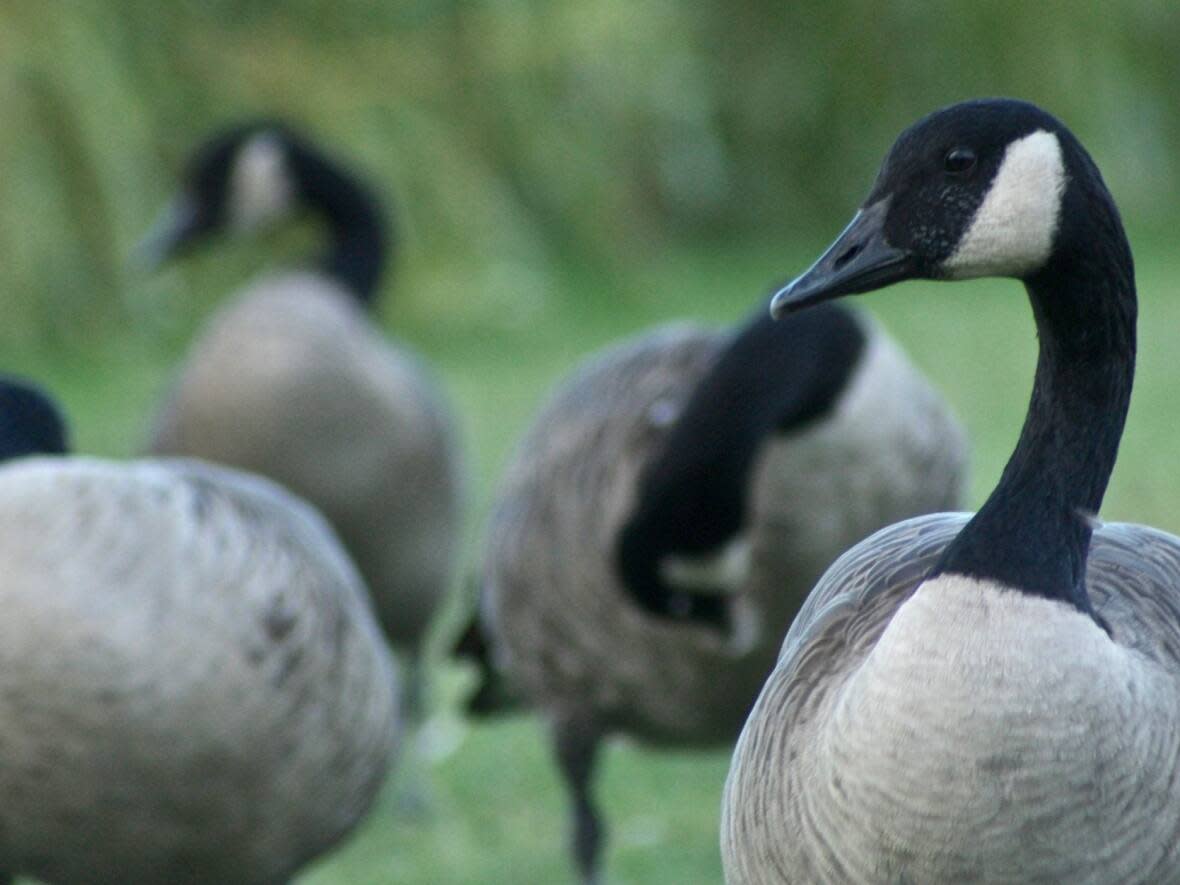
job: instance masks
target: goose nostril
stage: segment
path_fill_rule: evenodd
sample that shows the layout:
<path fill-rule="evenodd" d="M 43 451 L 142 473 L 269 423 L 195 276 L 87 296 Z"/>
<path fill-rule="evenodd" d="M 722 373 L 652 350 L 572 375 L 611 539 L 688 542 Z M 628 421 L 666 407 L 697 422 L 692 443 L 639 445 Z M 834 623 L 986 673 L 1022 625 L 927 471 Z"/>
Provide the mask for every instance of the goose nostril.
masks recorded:
<path fill-rule="evenodd" d="M 833 265 L 833 270 L 839 270 L 845 265 L 859 254 L 862 250 L 862 244 L 854 244 L 839 256 L 836 259 Z"/>

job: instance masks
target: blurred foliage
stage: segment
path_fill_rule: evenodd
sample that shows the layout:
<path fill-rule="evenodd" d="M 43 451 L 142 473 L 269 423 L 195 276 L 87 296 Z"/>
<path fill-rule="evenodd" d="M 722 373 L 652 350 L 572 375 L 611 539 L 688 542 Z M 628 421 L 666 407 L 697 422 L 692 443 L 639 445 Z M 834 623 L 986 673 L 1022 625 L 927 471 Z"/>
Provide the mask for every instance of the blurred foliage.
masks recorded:
<path fill-rule="evenodd" d="M 1140 225 L 1165 229 L 1176 221 L 1180 108 L 1173 86 L 1180 76 L 1180 5 L 1171 0 L 955 4 L 818 0 L 679 3 L 668 0 L 341 0 L 332 4 L 309 0 L 64 0 L 7 0 L 0 8 L 0 162 L 0 283 L 5 309 L 0 341 L 94 341 L 132 330 L 147 339 L 177 340 L 248 265 L 232 252 L 151 281 L 128 274 L 123 258 L 162 202 L 182 157 L 211 129 L 248 114 L 282 115 L 302 124 L 365 171 L 399 209 L 398 311 L 454 326 L 521 325 L 554 298 L 556 265 L 572 261 L 623 276 L 668 246 L 719 238 L 824 242 L 868 188 L 882 152 L 902 126 L 935 107 L 972 95 L 1010 94 L 1037 101 L 1067 120 L 1097 156 L 1126 214 Z"/>

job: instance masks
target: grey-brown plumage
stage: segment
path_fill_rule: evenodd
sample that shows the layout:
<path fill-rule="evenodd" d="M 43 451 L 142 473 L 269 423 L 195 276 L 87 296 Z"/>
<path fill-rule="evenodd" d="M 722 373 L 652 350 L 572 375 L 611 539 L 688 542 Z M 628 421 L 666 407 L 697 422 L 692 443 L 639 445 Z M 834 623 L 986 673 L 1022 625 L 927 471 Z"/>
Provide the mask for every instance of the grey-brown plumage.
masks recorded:
<path fill-rule="evenodd" d="M 618 346 L 591 359 L 558 389 L 521 442 L 502 482 L 489 529 L 486 547 L 484 613 L 500 661 L 513 681 L 552 723 L 558 761 L 571 791 L 574 810 L 574 851 L 585 880 L 596 877 L 600 827 L 588 792 L 599 739 L 618 731 L 660 744 L 707 745 L 734 740 L 776 654 L 787 626 L 816 577 L 842 550 L 890 520 L 946 506 L 957 500 L 964 462 L 962 433 L 937 394 L 876 325 L 860 317 L 866 343 L 846 384 L 822 418 L 768 435 L 759 445 L 750 476 L 748 506 L 736 547 L 748 545 L 748 555 L 722 584 L 731 617 L 727 629 L 648 613 L 629 596 L 616 566 L 617 535 L 634 507 L 641 473 L 673 431 L 679 412 L 734 338 L 732 334 L 683 325 L 666 327 Z"/>
<path fill-rule="evenodd" d="M 360 578 L 326 524 L 313 510 L 269 481 L 197 462 L 163 460 L 117 464 L 89 458 L 32 458 L 0 466 L 0 758 L 0 869 L 54 883 L 271 883 L 282 882 L 345 835 L 363 816 L 382 783 L 397 736 L 395 671 Z"/>
<path fill-rule="evenodd" d="M 162 226 L 146 239 L 142 252 L 154 260 L 169 257 L 217 230 L 246 230 L 309 211 L 324 220 L 329 246 L 323 260 L 306 268 L 268 274 L 232 297 L 209 321 L 193 345 L 156 418 L 148 448 L 152 453 L 197 457 L 235 466 L 272 478 L 315 505 L 332 524 L 369 586 L 385 633 L 407 660 L 407 708 L 412 720 L 420 717 L 423 642 L 451 584 L 460 533 L 462 473 L 454 423 L 447 403 L 427 367 L 405 347 L 385 337 L 369 313 L 386 253 L 385 224 L 373 195 L 348 170 L 284 126 L 261 121 L 216 135 L 198 151 L 185 177 L 184 190 Z"/>
<path fill-rule="evenodd" d="M 154 453 L 196 456 L 268 476 L 315 505 L 334 527 L 372 591 L 382 625 L 395 646 L 417 652 L 449 582 L 457 542 L 459 489 L 458 460 L 452 423 L 435 386 L 415 356 L 390 345 L 354 300 L 329 280 L 310 273 L 291 273 L 258 281 L 216 313 L 196 341 L 155 422 L 149 448 Z"/>
<path fill-rule="evenodd" d="M 727 881 L 746 883 L 945 882 L 1180 882 L 1180 728 L 1180 679 L 1180 539 L 1144 526 L 1108 523 L 1094 532 L 1085 581 L 1095 610 L 1110 627 L 1110 638 L 1090 617 L 1055 602 L 944 575 L 923 584 L 924 605 L 906 607 L 907 618 L 886 631 L 971 515 L 937 513 L 884 529 L 841 557 L 818 584 L 794 622 L 737 748 L 726 787 L 721 838 Z M 948 662 L 949 674 L 929 667 L 931 655 Z"/>

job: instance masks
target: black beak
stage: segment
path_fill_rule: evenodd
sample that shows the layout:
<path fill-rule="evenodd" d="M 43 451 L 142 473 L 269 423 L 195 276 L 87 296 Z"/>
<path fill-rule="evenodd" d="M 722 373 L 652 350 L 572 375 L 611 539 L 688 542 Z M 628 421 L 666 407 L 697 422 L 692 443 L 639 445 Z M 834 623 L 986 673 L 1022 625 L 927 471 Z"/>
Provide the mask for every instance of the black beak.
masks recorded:
<path fill-rule="evenodd" d="M 200 211 L 195 201 L 186 194 L 176 198 L 166 206 L 149 230 L 133 249 L 131 256 L 132 266 L 144 270 L 155 270 L 180 252 L 203 231 Z"/>
<path fill-rule="evenodd" d="M 884 226 L 889 200 L 885 198 L 859 211 L 838 238 L 809 269 L 775 294 L 770 305 L 771 314 L 776 319 L 801 308 L 841 296 L 871 291 L 914 276 L 917 265 L 913 255 L 907 251 L 893 247 L 885 239 Z"/>

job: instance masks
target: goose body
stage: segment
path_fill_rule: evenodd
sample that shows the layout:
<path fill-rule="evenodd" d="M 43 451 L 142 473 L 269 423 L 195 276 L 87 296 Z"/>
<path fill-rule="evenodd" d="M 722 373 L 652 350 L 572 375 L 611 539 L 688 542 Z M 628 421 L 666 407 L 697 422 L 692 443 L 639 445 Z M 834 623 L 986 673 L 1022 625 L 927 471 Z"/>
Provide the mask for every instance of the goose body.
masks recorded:
<path fill-rule="evenodd" d="M 153 452 L 197 456 L 267 476 L 315 504 L 337 532 L 362 574 L 369 578 L 382 625 L 397 648 L 417 650 L 442 600 L 452 566 L 457 528 L 457 457 L 450 417 L 426 368 L 410 352 L 391 346 L 342 287 L 316 274 L 295 272 L 261 279 L 217 312 L 209 321 L 155 420 L 150 447 Z"/>
<path fill-rule="evenodd" d="M 156 417 L 149 447 L 151 453 L 203 458 L 235 466 L 272 478 L 316 506 L 335 528 L 372 592 L 383 629 L 410 666 L 407 704 L 411 718 L 420 716 L 420 659 L 429 624 L 445 600 L 457 551 L 462 491 L 460 459 L 451 411 L 425 364 L 381 333 L 367 309 L 375 294 L 386 251 L 384 227 L 374 199 L 346 170 L 286 128 L 272 124 L 253 124 L 215 136 L 198 151 L 188 170 L 181 197 L 143 247 L 147 255 L 163 260 L 218 230 L 242 231 L 284 219 L 302 208 L 325 220 L 330 246 L 319 264 L 265 275 L 224 304 L 199 335 Z"/>
<path fill-rule="evenodd" d="M 701 747 L 734 740 L 807 588 L 838 553 L 895 516 L 921 513 L 956 502 L 963 471 L 963 434 L 940 398 L 887 335 L 866 316 L 837 310 L 782 330 L 760 317 L 735 330 L 718 331 L 685 324 L 668 326 L 613 347 L 580 367 L 542 408 L 505 473 L 488 530 L 483 610 L 497 659 L 521 693 L 548 717 L 574 808 L 574 851 L 585 880 L 596 876 L 600 826 L 589 793 L 598 742 L 611 733 L 627 733 L 658 744 Z M 835 386 L 826 377 L 799 383 L 834 388 L 785 427 L 773 415 L 751 439 L 748 464 L 735 466 L 731 458 L 738 425 L 720 410 L 749 390 L 747 353 L 795 339 L 791 352 L 832 349 L 852 355 Z M 725 513 L 733 520 L 720 535 L 695 535 L 686 513 Z M 693 616 L 706 588 L 716 595 L 702 597 L 724 613 L 719 623 Z M 657 592 L 646 585 L 646 557 L 656 558 Z M 759 405 L 750 399 L 741 421 L 747 430 Z M 712 482 L 719 477 L 741 483 L 739 491 Z M 798 377 L 783 366 L 783 379 Z"/>
<path fill-rule="evenodd" d="M 381 785 L 397 735 L 395 671 L 359 577 L 324 521 L 301 501 L 260 478 L 192 461 L 166 460 L 117 464 L 97 459 L 33 457 L 0 466 L 0 605 L 6 614 L 0 623 L 0 869 L 52 882 L 279 883 L 344 836 L 364 814 Z"/>
<path fill-rule="evenodd" d="M 1091 618 L 1051 600 L 993 588 L 959 575 L 924 580 L 970 515 L 936 513 L 884 529 L 838 560 L 818 584 L 788 634 L 777 666 L 750 717 L 731 768 L 722 835 L 727 880 L 735 882 L 1174 882 L 1180 869 L 1180 808 L 1175 800 L 1180 790 L 1180 730 L 1148 727 L 1129 735 L 1110 728 L 1112 722 L 1155 724 L 1180 715 L 1175 661 L 1180 657 L 1180 546 L 1173 537 L 1140 525 L 1107 524 L 1094 533 L 1085 580 L 1096 611 L 1110 626 L 1115 642 Z"/>
<path fill-rule="evenodd" d="M 890 526 L 851 549 L 824 575 L 796 619 L 735 749 L 723 803 L 721 839 L 726 878 L 730 883 L 949 881 L 1129 883 L 1180 882 L 1180 539 L 1149 527 L 1096 521 L 1129 401 L 1135 354 L 1135 291 L 1130 253 L 1116 209 L 1090 157 L 1061 123 L 1030 104 L 990 99 L 953 106 L 920 121 L 898 139 L 857 219 L 816 265 L 774 298 L 777 314 L 912 277 L 1014 276 L 1024 281 L 1037 323 L 1040 353 L 1030 409 L 1019 443 L 995 490 L 977 514 L 935 514 Z"/>

